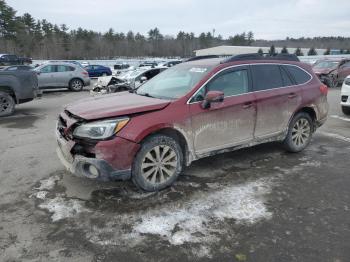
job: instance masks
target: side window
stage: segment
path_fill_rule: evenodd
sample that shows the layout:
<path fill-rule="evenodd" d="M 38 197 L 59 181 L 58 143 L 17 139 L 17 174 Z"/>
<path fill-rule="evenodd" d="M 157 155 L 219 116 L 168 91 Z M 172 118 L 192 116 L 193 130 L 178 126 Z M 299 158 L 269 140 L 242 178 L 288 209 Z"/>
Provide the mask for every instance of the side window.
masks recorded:
<path fill-rule="evenodd" d="M 242 94 L 248 92 L 248 73 L 246 69 L 241 70 L 227 71 L 222 73 L 215 78 L 206 85 L 206 91 L 220 91 L 224 92 L 225 97 L 230 96 Z"/>
<path fill-rule="evenodd" d="M 290 86 L 294 85 L 294 84 L 287 72 L 283 67 L 280 67 L 281 71 L 282 78 L 283 82 L 283 86 Z"/>
<path fill-rule="evenodd" d="M 75 68 L 71 66 L 66 66 L 66 71 L 75 71 Z"/>
<path fill-rule="evenodd" d="M 53 65 L 49 65 L 44 67 L 39 71 L 42 73 L 51 73 L 55 72 L 55 66 Z"/>
<path fill-rule="evenodd" d="M 350 62 L 349 61 L 345 63 L 342 67 L 343 68 L 350 68 Z"/>
<path fill-rule="evenodd" d="M 57 65 L 57 72 L 65 72 L 66 70 L 66 66 L 62 65 Z"/>
<path fill-rule="evenodd" d="M 283 83 L 281 73 L 278 65 L 260 64 L 262 65 L 254 65 L 250 68 L 252 68 L 253 87 L 254 91 L 258 91 L 283 87 Z"/>
<path fill-rule="evenodd" d="M 286 65 L 282 67 L 285 68 L 286 68 L 291 75 L 292 75 L 294 79 L 297 84 L 303 84 L 307 82 L 311 79 L 311 76 L 303 70 L 296 66 Z"/>

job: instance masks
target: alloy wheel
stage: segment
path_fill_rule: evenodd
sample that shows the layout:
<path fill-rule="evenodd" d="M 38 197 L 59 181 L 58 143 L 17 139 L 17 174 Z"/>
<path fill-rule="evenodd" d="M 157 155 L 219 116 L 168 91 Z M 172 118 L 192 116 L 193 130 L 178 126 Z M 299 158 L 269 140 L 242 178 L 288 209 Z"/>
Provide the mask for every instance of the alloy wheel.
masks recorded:
<path fill-rule="evenodd" d="M 170 147 L 165 145 L 160 145 L 152 148 L 145 156 L 142 162 L 141 169 L 142 176 L 149 182 L 153 184 L 161 184 L 169 180 L 176 172 L 177 167 L 178 163 L 178 159 L 176 154 L 174 150 Z"/>
<path fill-rule="evenodd" d="M 7 112 L 10 108 L 11 107 L 11 103 L 6 97 L 0 96 L 0 112 Z"/>
<path fill-rule="evenodd" d="M 73 80 L 73 81 L 71 85 L 72 89 L 75 90 L 80 90 L 82 88 L 82 84 L 80 80 Z"/>
<path fill-rule="evenodd" d="M 297 120 L 292 130 L 292 140 L 294 144 L 298 147 L 301 147 L 305 145 L 308 141 L 311 133 L 311 129 L 310 124 L 308 120 L 304 118 L 301 118 Z"/>

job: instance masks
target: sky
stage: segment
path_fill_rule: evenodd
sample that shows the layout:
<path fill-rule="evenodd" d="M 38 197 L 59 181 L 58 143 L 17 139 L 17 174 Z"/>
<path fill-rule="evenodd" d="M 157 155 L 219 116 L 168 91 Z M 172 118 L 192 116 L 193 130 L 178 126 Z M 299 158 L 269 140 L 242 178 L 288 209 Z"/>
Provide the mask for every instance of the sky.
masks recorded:
<path fill-rule="evenodd" d="M 70 29 L 82 28 L 102 32 L 106 32 L 110 27 L 119 32 L 126 32 L 130 30 L 146 34 L 152 28 L 158 27 L 163 35 L 176 35 L 179 31 L 192 32 L 198 35 L 202 32 L 212 32 L 215 28 L 215 36 L 219 34 L 226 38 L 237 33 L 253 31 L 256 39 L 276 40 L 288 37 L 339 36 L 345 36 L 350 37 L 350 0 L 266 0 L 262 1 L 254 0 L 246 1 L 240 0 L 127 0 L 13 0 L 6 0 L 7 4 L 11 6 L 18 11 L 17 16 L 27 12 L 37 19 L 46 19 L 52 23 L 61 24 L 65 23 Z"/>

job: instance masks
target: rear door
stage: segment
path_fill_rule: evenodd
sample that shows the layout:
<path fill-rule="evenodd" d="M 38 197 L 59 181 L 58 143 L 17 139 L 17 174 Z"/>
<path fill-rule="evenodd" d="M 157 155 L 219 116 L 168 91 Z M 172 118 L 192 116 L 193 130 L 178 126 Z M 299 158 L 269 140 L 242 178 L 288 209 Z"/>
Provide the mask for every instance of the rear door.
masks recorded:
<path fill-rule="evenodd" d="M 253 88 L 256 97 L 257 115 L 255 131 L 254 135 L 257 140 L 275 136 L 285 131 L 291 117 L 301 102 L 301 88 L 297 85 L 295 83 L 288 71 L 283 67 L 277 64 L 257 64 L 251 66 L 253 84 Z"/>
<path fill-rule="evenodd" d="M 197 155 L 206 155 L 213 151 L 222 149 L 249 142 L 253 139 L 256 110 L 254 99 L 254 95 L 250 91 L 251 88 L 248 67 L 242 66 L 228 69 L 220 73 L 212 79 L 196 93 L 190 102 L 191 121 L 193 133 L 193 140 L 195 151 Z M 203 109 L 201 105 L 206 93 L 213 90 L 218 91 L 223 91 L 225 96 L 224 102 L 212 103 L 209 109 Z"/>
<path fill-rule="evenodd" d="M 55 76 L 58 88 L 59 87 L 67 87 L 69 86 L 69 82 L 73 77 L 73 71 L 76 69 L 72 66 L 62 65 L 57 65 L 57 71 L 55 74 Z"/>

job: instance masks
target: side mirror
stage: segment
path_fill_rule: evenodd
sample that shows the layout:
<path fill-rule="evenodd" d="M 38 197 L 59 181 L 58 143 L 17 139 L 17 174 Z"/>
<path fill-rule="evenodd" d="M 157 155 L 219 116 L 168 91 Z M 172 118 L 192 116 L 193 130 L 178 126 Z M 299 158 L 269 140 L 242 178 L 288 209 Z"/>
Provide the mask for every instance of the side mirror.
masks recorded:
<path fill-rule="evenodd" d="M 147 77 L 143 76 L 140 78 L 140 82 L 142 83 L 146 81 L 147 81 Z"/>
<path fill-rule="evenodd" d="M 211 108 L 210 107 L 211 103 L 223 102 L 224 100 L 224 93 L 220 91 L 209 91 L 206 95 L 202 104 L 202 108 L 205 109 Z"/>

